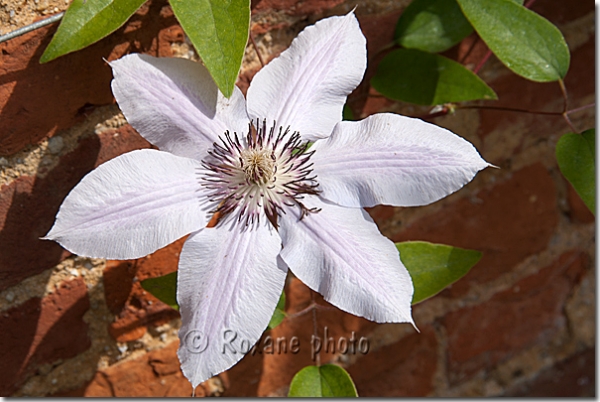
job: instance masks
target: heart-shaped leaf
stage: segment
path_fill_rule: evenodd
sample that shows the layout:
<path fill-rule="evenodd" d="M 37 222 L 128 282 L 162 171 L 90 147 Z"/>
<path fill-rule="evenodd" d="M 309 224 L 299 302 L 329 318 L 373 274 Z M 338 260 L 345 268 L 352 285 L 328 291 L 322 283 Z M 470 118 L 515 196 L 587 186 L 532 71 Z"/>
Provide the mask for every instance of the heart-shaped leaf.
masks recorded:
<path fill-rule="evenodd" d="M 348 373 L 342 367 L 332 364 L 328 364 L 321 366 L 309 366 L 305 367 L 296 374 L 291 382 L 288 397 L 357 397 L 356 387 Z"/>
<path fill-rule="evenodd" d="M 395 243 L 399 251 L 401 260 L 409 272 L 413 281 L 414 291 L 412 303 L 415 304 L 433 296 L 462 277 L 480 260 L 482 253 L 474 250 L 468 250 L 441 244 L 436 244 L 420 241 Z"/>
<path fill-rule="evenodd" d="M 544 82 L 555 81 L 565 77 L 568 70 L 570 59 L 569 49 L 560 31 L 550 22 L 534 12 L 511 0 L 457 0 L 464 14 L 486 44 L 500 60 L 504 64 L 515 73 L 533 81 Z"/>
<path fill-rule="evenodd" d="M 590 129 L 581 134 L 573 134 L 575 133 L 564 134 L 559 140 L 556 146 L 556 156 L 559 167 L 562 173 L 573 186 L 591 212 L 595 214 L 595 129 Z"/>
<path fill-rule="evenodd" d="M 431 52 L 440 52 L 448 49 L 458 43 L 472 32 L 473 28 L 463 14 L 455 0 L 413 0 L 400 16 L 397 24 L 395 34 L 395 40 L 400 46 Z"/>
<path fill-rule="evenodd" d="M 495 92 L 476 75 L 458 63 L 439 55 L 412 49 L 399 49 L 388 53 L 380 63 L 374 76 L 371 80 L 372 86 L 383 95 L 392 99 L 423 105 L 432 105 L 481 99 L 497 99 Z"/>

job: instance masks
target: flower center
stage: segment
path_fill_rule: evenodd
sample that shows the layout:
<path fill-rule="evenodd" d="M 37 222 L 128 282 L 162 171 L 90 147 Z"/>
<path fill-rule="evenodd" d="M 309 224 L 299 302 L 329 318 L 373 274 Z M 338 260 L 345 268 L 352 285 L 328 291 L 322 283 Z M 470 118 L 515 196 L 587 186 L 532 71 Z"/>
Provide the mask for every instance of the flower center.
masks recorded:
<path fill-rule="evenodd" d="M 223 216 L 235 211 L 238 215 L 238 221 L 244 221 L 246 225 L 258 221 L 263 212 L 272 224 L 277 228 L 277 217 L 288 207 L 298 206 L 305 212 L 315 212 L 304 207 L 300 200 L 303 194 L 318 194 L 316 177 L 310 177 L 311 167 L 309 160 L 313 152 L 307 152 L 309 144 L 302 141 L 300 134 L 276 125 L 267 128 L 265 120 L 261 126 L 257 119 L 256 130 L 251 126 L 248 133 L 240 138 L 236 132 L 232 136 L 228 131 L 213 144 L 213 149 L 208 152 L 209 156 L 201 162 L 206 170 L 201 176 L 202 185 L 209 189 L 209 200 L 214 203 L 213 213 L 219 212 Z"/>
<path fill-rule="evenodd" d="M 271 181 L 275 173 L 275 155 L 270 149 L 243 149 L 240 153 L 241 167 L 244 172 L 247 181 L 251 181 L 257 184 L 265 184 Z"/>

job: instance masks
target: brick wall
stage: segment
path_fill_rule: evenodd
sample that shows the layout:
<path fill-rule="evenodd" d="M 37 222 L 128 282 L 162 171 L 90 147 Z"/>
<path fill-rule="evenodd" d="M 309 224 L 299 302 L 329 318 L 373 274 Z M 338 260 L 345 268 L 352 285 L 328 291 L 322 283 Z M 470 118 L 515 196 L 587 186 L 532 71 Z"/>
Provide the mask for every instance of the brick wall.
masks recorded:
<path fill-rule="evenodd" d="M 57 25 L 51 26 L 0 44 L 0 329 L 0 395 L 9 396 L 187 396 L 192 388 L 180 372 L 176 355 L 179 314 L 144 291 L 138 281 L 175 271 L 182 240 L 137 261 L 109 261 L 73 256 L 55 243 L 38 240 L 50 229 L 61 201 L 86 173 L 105 161 L 130 150 L 151 147 L 125 122 L 110 93 L 111 71 L 103 59 L 112 60 L 132 51 L 161 56 L 194 57 L 166 1 L 152 0 L 112 36 L 84 50 L 43 65 L 37 62 Z M 326 326 L 330 337 L 368 337 L 370 348 L 367 354 L 322 353 L 322 362 L 335 361 L 351 372 L 361 396 L 593 396 L 595 387 L 595 230 L 594 219 L 558 170 L 553 154 L 558 137 L 570 129 L 560 117 L 481 110 L 465 110 L 432 120 L 473 142 L 485 159 L 501 168 L 482 171 L 465 189 L 433 205 L 420 208 L 377 207 L 370 210 L 383 233 L 394 241 L 425 240 L 483 251 L 483 258 L 465 278 L 413 310 L 420 333 L 404 324 L 375 324 L 331 308 L 318 309 L 318 331 L 321 337 Z M 391 40 L 395 22 L 408 1 L 374 0 L 253 0 L 252 32 L 265 59 L 270 59 L 286 48 L 299 29 L 323 17 L 356 9 L 371 55 Z M 594 102 L 594 7 L 592 3 L 537 0 L 532 8 L 558 25 L 570 46 L 572 61 L 566 81 L 572 108 Z M 313 360 L 305 347 L 297 354 L 259 354 L 245 357 L 237 366 L 197 387 L 196 395 L 285 395 L 293 374 Z M 558 84 L 534 84 L 512 74 L 492 56 L 480 73 L 499 95 L 498 105 L 537 110 L 561 110 L 562 100 Z M 428 109 L 387 101 L 367 86 L 379 58 L 372 60 L 363 83 L 348 99 L 356 117 L 383 111 L 422 116 Z M 38 16 L 65 9 L 65 1 L 24 2 L 1 0 L 0 17 L 3 33 L 28 23 Z M 270 333 L 271 338 L 296 336 L 307 345 L 313 330 L 311 314 L 290 318 Z M 307 287 L 292 278 L 287 287 L 287 311 L 292 314 L 300 311 L 311 301 Z M 480 42 L 468 53 L 473 37 L 445 53 L 473 67 L 487 51 Z M 248 46 L 239 84 L 244 91 L 260 65 L 253 48 Z M 595 126 L 594 108 L 571 115 L 578 130 Z"/>

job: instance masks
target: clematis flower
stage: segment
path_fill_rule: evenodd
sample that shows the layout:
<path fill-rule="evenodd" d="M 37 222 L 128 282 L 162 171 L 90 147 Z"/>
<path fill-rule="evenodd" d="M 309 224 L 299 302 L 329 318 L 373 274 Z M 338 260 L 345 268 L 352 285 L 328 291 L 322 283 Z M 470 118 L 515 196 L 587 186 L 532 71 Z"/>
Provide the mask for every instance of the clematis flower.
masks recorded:
<path fill-rule="evenodd" d="M 282 54 L 255 75 L 245 98 L 237 87 L 228 100 L 218 90 L 206 69 L 200 64 L 181 59 L 159 59 L 134 53 L 111 63 L 114 74 L 112 89 L 120 107 L 132 127 L 161 150 L 137 150 L 115 158 L 89 173 L 65 199 L 46 238 L 54 240 L 75 254 L 113 259 L 132 259 L 145 256 L 189 233 L 179 260 L 177 297 L 182 318 L 179 354 L 183 372 L 194 386 L 238 362 L 265 330 L 281 293 L 288 270 L 339 309 L 378 322 L 411 322 L 412 281 L 393 243 L 383 236 L 363 208 L 377 205 L 416 206 L 431 203 L 461 188 L 487 165 L 470 143 L 442 128 L 414 119 L 392 114 L 376 114 L 358 122 L 340 121 L 346 96 L 361 82 L 366 65 L 366 42 L 354 13 L 345 16 L 327 18 L 305 29 Z M 216 212 L 221 217 L 215 227 L 206 226 Z"/>

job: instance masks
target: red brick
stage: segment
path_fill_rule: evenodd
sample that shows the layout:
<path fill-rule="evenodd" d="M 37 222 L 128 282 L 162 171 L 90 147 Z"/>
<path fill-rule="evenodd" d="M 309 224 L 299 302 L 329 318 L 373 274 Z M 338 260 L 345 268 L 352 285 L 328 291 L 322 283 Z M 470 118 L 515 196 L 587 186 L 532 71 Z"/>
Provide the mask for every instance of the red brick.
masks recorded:
<path fill-rule="evenodd" d="M 560 0 L 555 0 L 553 1 L 536 1 L 531 5 L 531 10 L 543 16 L 551 21 L 555 24 L 561 25 L 582 17 L 589 13 L 594 11 L 594 4 L 589 2 L 568 3 Z"/>
<path fill-rule="evenodd" d="M 119 313 L 123 308 L 129 297 L 133 284 L 133 280 L 135 276 L 135 261 L 107 261 L 103 274 L 103 278 L 105 298 L 109 310 L 114 314 Z"/>
<path fill-rule="evenodd" d="M 161 276 L 176 271 L 180 252 L 184 242 L 184 238 L 146 257 L 137 260 L 117 261 L 109 261 L 104 272 L 105 294 L 108 306 L 116 316 L 114 322 L 109 325 L 109 332 L 117 341 L 122 342 L 138 339 L 143 336 L 148 325 L 159 325 L 179 316 L 178 312 L 148 293 L 141 287 L 140 282 L 145 279 Z"/>
<path fill-rule="evenodd" d="M 263 372 L 263 366 L 264 358 L 263 354 L 251 354 L 249 353 L 241 360 L 226 372 L 229 384 L 223 395 L 225 397 L 254 397 L 258 395 L 258 388 Z"/>
<path fill-rule="evenodd" d="M 39 64 L 39 59 L 49 42 L 58 24 L 40 29 L 1 44 L 0 83 L 0 109 L 2 116 L 0 123 L 0 156 L 13 154 L 29 144 L 33 144 L 61 129 L 68 128 L 81 119 L 90 107 L 113 103 L 110 85 L 112 74 L 109 67 L 103 59 L 114 60 L 127 53 L 142 52 L 154 55 L 171 56 L 170 41 L 178 39 L 170 31 L 177 22 L 170 9 L 161 11 L 166 5 L 166 1 L 155 1 L 144 6 L 124 26 L 108 37 L 80 51 L 64 56 L 45 64 Z"/>
<path fill-rule="evenodd" d="M 422 397 L 433 391 L 433 379 L 437 365 L 437 339 L 432 326 L 420 326 L 420 333 L 414 333 L 397 342 L 368 353 L 362 357 L 353 365 L 347 368 L 355 383 L 359 396 L 366 397 Z"/>
<path fill-rule="evenodd" d="M 22 383 L 33 374 L 38 366 L 45 363 L 52 363 L 60 359 L 70 358 L 88 349 L 91 344 L 88 334 L 88 326 L 83 320 L 83 315 L 89 308 L 89 300 L 85 283 L 80 278 L 61 283 L 54 293 L 42 299 L 33 298 L 20 305 L 10 309 L 0 314 L 0 327 L 3 331 L 0 335 L 0 376 L 2 380 L 0 384 L 0 395 L 7 396 L 15 392 Z"/>
<path fill-rule="evenodd" d="M 251 7 L 253 12 L 270 11 L 282 11 L 290 15 L 300 15 L 304 16 L 310 14 L 314 14 L 321 13 L 345 1 L 343 0 L 251 0 Z"/>
<path fill-rule="evenodd" d="M 258 396 L 265 396 L 279 391 L 288 387 L 294 375 L 301 369 L 306 366 L 315 364 L 311 357 L 311 338 L 314 332 L 312 311 L 301 315 L 288 317 L 278 326 L 268 333 L 274 341 L 280 338 L 285 339 L 288 345 L 293 336 L 298 337 L 299 349 L 297 355 L 291 352 L 278 354 L 276 349 L 273 354 L 264 353 L 263 371 L 257 392 Z M 333 338 L 333 342 L 338 342 L 341 337 L 350 339 L 354 330 L 356 340 L 369 333 L 377 324 L 346 313 L 324 302 L 321 296 L 317 294 L 314 301 L 325 307 L 317 310 L 317 334 L 321 339 L 323 343 L 320 355 L 321 363 L 324 364 L 334 359 L 339 353 L 330 348 L 326 354 L 324 345 L 325 339 L 325 327 L 329 337 Z M 294 278 L 289 284 L 286 291 L 287 307 L 286 311 L 291 315 L 303 311 L 311 302 L 310 290 L 301 282 Z"/>
<path fill-rule="evenodd" d="M 147 354 L 135 359 L 111 366 L 105 369 L 98 371 L 89 384 L 83 389 L 82 396 L 91 397 L 190 397 L 192 393 L 192 387 L 181 371 L 176 353 L 178 342 L 173 342 L 164 348 L 151 351 Z M 196 396 L 203 396 L 210 395 L 211 390 L 200 384 L 196 389 Z M 226 376 L 221 375 L 222 383 L 227 384 Z"/>
<path fill-rule="evenodd" d="M 478 193 L 476 203 L 470 198 L 465 198 L 451 204 L 446 205 L 438 212 L 421 218 L 391 237 L 394 241 L 421 240 L 483 251 L 482 259 L 467 275 L 443 292 L 447 296 L 463 296 L 473 282 L 481 283 L 491 280 L 508 271 L 522 260 L 545 249 L 558 221 L 557 205 L 555 184 L 547 170 L 542 164 L 536 163 L 509 175 L 508 179 Z"/>
<path fill-rule="evenodd" d="M 59 164 L 43 178 L 35 178 L 28 176 L 22 176 L 9 185 L 0 187 L 0 273 L 0 290 L 14 285 L 25 278 L 39 273 L 54 266 L 70 254 L 55 242 L 38 239 L 46 234 L 53 224 L 60 205 L 66 196 L 84 175 L 100 164 L 120 154 L 136 149 L 149 147 L 149 143 L 142 138 L 129 126 L 125 126 L 116 131 L 111 130 L 96 136 L 91 136 L 83 139 L 75 150 L 61 158 Z"/>
<path fill-rule="evenodd" d="M 514 386 L 507 390 L 504 396 L 519 397 L 583 397 L 592 398 L 596 396 L 596 391 L 595 348 L 590 348 L 584 350 L 553 366 L 542 371 L 532 380 L 525 383 Z"/>
<path fill-rule="evenodd" d="M 534 344 L 544 344 L 567 325 L 563 311 L 565 302 L 573 287 L 580 279 L 589 263 L 587 256 L 580 251 L 570 251 L 562 255 L 551 265 L 542 269 L 537 273 L 518 281 L 512 288 L 496 294 L 488 301 L 479 305 L 461 309 L 446 315 L 442 320 L 447 330 L 448 342 L 448 374 L 452 383 L 460 382 L 480 369 L 489 369 L 501 361 Z"/>

